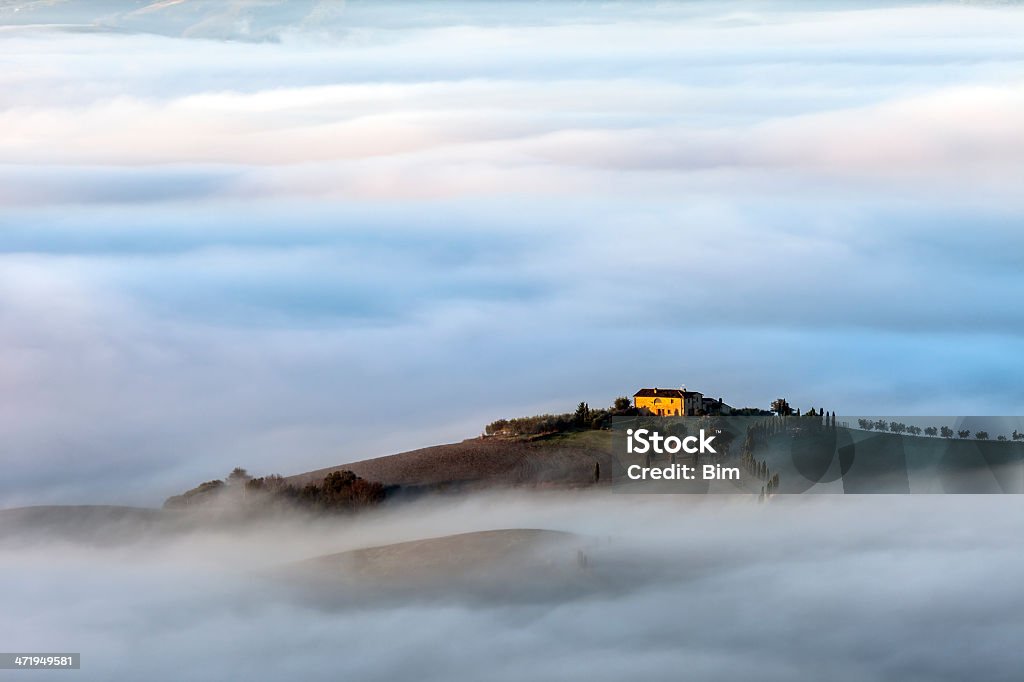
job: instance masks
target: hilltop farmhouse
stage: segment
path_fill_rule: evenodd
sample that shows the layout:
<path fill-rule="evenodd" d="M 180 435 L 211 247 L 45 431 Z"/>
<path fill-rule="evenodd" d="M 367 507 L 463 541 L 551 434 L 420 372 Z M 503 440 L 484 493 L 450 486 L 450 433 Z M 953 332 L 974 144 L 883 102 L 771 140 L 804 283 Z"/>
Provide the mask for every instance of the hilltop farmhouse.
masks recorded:
<path fill-rule="evenodd" d="M 731 407 L 725 403 L 723 398 L 705 397 L 702 393 L 684 389 L 642 388 L 634 394 L 634 408 L 647 410 L 653 415 L 664 416 L 728 415 L 731 411 Z"/>

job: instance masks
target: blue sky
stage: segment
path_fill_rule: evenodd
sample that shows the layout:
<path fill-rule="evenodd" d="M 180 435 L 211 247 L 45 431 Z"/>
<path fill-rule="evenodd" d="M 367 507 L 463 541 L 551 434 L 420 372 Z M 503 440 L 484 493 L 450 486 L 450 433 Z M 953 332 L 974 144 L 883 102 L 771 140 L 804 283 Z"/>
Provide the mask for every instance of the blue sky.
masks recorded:
<path fill-rule="evenodd" d="M 151 502 L 241 465 L 261 473 L 288 473 L 475 435 L 493 418 L 603 404 L 644 385 L 687 385 L 741 405 L 765 405 L 781 394 L 803 407 L 823 404 L 845 414 L 1021 414 L 1024 366 L 1024 194 L 1024 9 L 1001 3 L 819 5 L 815 12 L 793 3 L 496 4 L 349 4 L 298 16 L 243 3 L 230 13 L 201 5 L 195 14 L 100 12 L 72 2 L 35 17 L 44 24 L 0 26 L 0 438 L 6 467 L 0 502 Z M 48 24 L 96 22 L 89 30 Z"/>

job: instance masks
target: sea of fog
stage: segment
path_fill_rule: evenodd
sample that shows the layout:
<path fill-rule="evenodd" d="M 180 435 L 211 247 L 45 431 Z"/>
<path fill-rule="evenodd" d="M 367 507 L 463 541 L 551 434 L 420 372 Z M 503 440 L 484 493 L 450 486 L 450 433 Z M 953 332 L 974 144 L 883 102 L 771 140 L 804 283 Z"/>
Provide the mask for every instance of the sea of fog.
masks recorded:
<path fill-rule="evenodd" d="M 1019 680 L 1024 658 L 1019 643 L 1024 635 L 1024 559 L 1019 539 L 1024 510 L 1013 496 L 783 496 L 761 504 L 745 498 L 545 493 L 509 493 L 409 503 L 353 518 L 276 520 L 247 525 L 212 525 L 163 531 L 124 520 L 100 534 L 52 533 L 37 526 L 24 532 L 8 524 L 0 541 L 0 651 L 81 652 L 81 671 L 6 673 L 11 679 L 54 680 L 624 680 Z M 332 600 L 327 587 L 301 597 L 273 571 L 293 561 L 350 549 L 463 532 L 506 528 L 541 528 L 572 532 L 587 549 L 587 589 L 559 594 L 534 590 L 534 575 L 527 569 L 501 578 L 511 589 L 500 596 L 464 598 L 454 576 L 447 590 L 389 598 L 384 593 L 349 603 Z"/>

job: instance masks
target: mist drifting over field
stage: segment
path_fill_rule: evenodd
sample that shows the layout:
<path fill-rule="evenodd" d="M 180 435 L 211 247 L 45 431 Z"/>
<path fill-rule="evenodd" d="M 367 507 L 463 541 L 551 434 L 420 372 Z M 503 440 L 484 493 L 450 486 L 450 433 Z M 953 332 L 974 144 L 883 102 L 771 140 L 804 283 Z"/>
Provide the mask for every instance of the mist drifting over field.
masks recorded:
<path fill-rule="evenodd" d="M 352 520 L 284 520 L 246 527 L 135 534 L 127 526 L 97 542 L 56 540 L 45 531 L 18 538 L 7 525 L 0 555 L 0 581 L 5 590 L 0 639 L 8 649 L 82 651 L 83 677 L 106 680 L 339 679 L 381 680 L 668 679 L 995 680 L 1016 680 L 1024 661 L 1021 651 L 1024 555 L 1017 548 L 1024 509 L 1005 496 L 841 496 L 776 498 L 769 504 L 734 498 L 506 493 L 388 508 Z M 587 567 L 578 569 L 586 589 L 560 596 L 545 595 L 536 574 L 526 571 L 507 579 L 510 592 L 493 598 L 460 596 L 457 577 L 447 586 L 397 598 L 381 594 L 344 603 L 324 590 L 322 602 L 300 594 L 268 569 L 321 554 L 424 537 L 497 528 L 549 528 L 574 533 L 587 548 Z M 64 679 L 66 672 L 38 672 L 32 679 Z"/>
<path fill-rule="evenodd" d="M 288 475 L 475 436 L 494 419 L 606 405 L 642 386 L 686 385 L 737 406 L 768 406 L 773 398 L 853 414 L 1019 414 L 1024 408 L 1024 193 L 1024 7 L 1004 2 L 471 2 L 81 1 L 0 0 L 0 508 L 46 503 L 148 505 L 239 468 Z M 747 680 L 1020 680 L 1024 600 L 1021 505 L 1008 496 L 697 498 L 580 491 L 425 498 L 336 519 L 276 516 L 250 524 L 169 512 L 68 509 L 0 513 L 0 650 L 82 652 L 82 680 Z M 486 560 L 466 549 L 481 536 L 372 552 L 381 545 L 504 528 L 495 541 L 526 547 L 467 579 L 458 563 Z M 421 584 L 410 576 L 445 557 L 454 568 Z M 69 673 L 34 671 L 31 680 L 67 680 Z"/>

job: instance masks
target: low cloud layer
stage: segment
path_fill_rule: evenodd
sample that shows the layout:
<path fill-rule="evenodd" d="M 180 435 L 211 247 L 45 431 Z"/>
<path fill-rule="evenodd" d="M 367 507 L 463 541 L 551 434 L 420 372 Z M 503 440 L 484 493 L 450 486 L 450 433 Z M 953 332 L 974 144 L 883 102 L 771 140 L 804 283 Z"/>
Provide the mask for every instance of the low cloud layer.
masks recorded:
<path fill-rule="evenodd" d="M 30 543 L 0 547 L 0 577 L 8 589 L 0 635 L 9 650 L 81 652 L 83 675 L 111 680 L 244 679 L 517 679 L 618 680 L 623 678 L 729 680 L 751 677 L 780 681 L 825 676 L 837 680 L 1013 680 L 1020 671 L 1021 554 L 1014 549 L 1021 518 L 1005 496 L 832 496 L 777 499 L 772 503 L 677 496 L 502 495 L 387 510 L 351 522 L 266 524 L 258 528 L 198 531 L 169 537 L 134 536 L 130 542 L 104 546 L 56 541 L 44 532 L 33 532 Z M 512 527 L 549 528 L 577 533 L 591 543 L 587 575 L 600 576 L 604 586 L 571 598 L 466 600 L 455 591 L 439 598 L 376 599 L 355 607 L 339 606 L 331 593 L 318 602 L 295 599 L 291 591 L 257 576 L 283 562 L 353 548 L 460 532 Z M 508 588 L 522 597 L 532 594 L 536 576 L 522 575 Z M 34 677 L 63 680 L 67 672 Z"/>
<path fill-rule="evenodd" d="M 781 394 L 803 408 L 823 403 L 844 413 L 1003 414 L 1023 410 L 1022 359 L 1020 195 L 1024 12 L 1000 4 L 837 6 L 633 3 L 447 4 L 428 14 L 411 5 L 349 3 L 339 12 L 307 4 L 162 5 L 142 12 L 116 3 L 21 6 L 24 25 L 3 26 L 6 67 L 0 74 L 0 428 L 6 467 L 0 506 L 43 501 L 155 502 L 238 465 L 284 474 L 475 434 L 493 418 L 608 402 L 643 385 L 685 384 L 740 404 L 766 405 Z"/>

